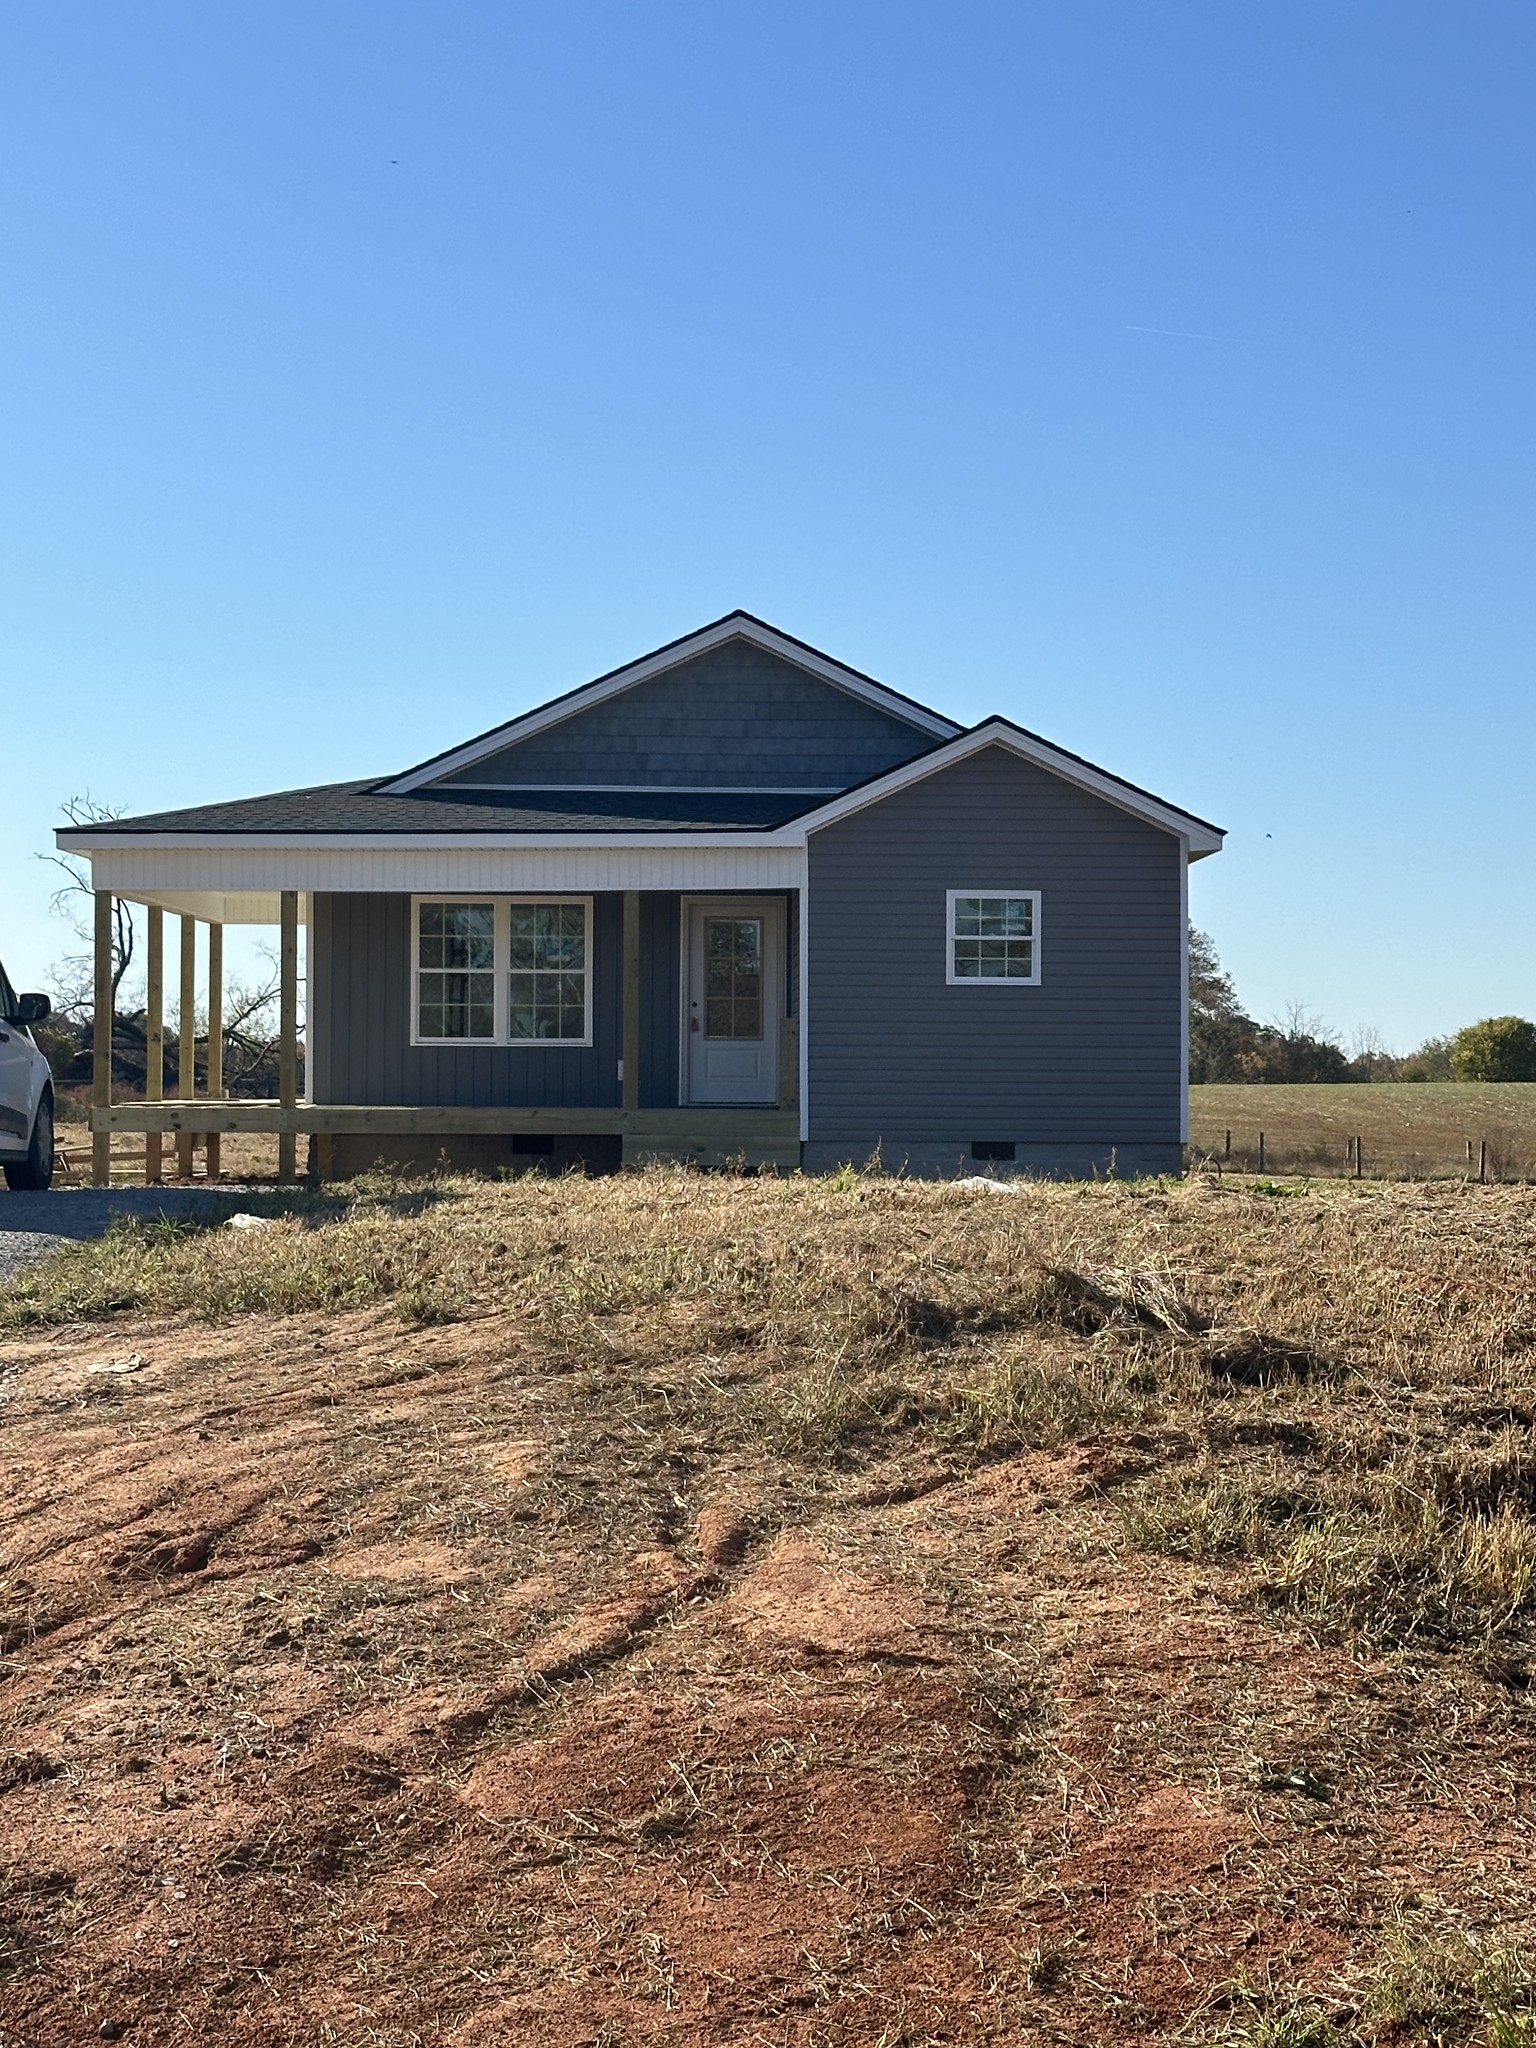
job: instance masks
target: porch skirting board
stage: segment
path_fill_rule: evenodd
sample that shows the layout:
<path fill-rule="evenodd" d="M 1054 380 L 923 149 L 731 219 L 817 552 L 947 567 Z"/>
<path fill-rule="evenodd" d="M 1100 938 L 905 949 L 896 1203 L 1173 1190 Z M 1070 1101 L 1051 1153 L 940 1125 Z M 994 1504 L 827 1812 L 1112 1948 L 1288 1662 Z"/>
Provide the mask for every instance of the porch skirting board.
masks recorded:
<path fill-rule="evenodd" d="M 867 1140 L 837 1142 L 811 1139 L 802 1147 L 804 1172 L 827 1173 L 849 1164 L 859 1169 L 877 1157 L 881 1171 L 921 1178 L 976 1176 L 1003 1179 L 1018 1175 L 1057 1179 L 1133 1179 L 1182 1173 L 1184 1148 L 1176 1139 L 1158 1144 L 1141 1141 L 1116 1145 L 1093 1143 L 1032 1144 L 1019 1140 L 1012 1160 L 978 1159 L 972 1153 L 972 1140 L 939 1144 L 870 1136 Z"/>

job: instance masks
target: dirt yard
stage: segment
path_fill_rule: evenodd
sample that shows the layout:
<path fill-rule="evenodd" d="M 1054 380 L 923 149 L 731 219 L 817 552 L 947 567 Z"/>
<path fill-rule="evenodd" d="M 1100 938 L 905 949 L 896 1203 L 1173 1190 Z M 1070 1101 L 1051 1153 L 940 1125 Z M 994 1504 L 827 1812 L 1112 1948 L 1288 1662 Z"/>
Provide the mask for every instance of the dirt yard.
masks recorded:
<path fill-rule="evenodd" d="M 360 1189 L 351 1199 L 262 1196 L 269 1226 L 130 1232 L 68 1254 L 0 1294 L 0 2044 L 84 2043 L 597 2045 L 1080 2043 L 1530 2042 L 1536 1722 L 1530 1689 L 1536 1489 L 1536 1199 L 1516 1189 L 1342 1189 L 1267 1197 L 1202 1183 L 990 1193 L 878 1182 L 735 1182 L 659 1173 L 602 1182 Z"/>

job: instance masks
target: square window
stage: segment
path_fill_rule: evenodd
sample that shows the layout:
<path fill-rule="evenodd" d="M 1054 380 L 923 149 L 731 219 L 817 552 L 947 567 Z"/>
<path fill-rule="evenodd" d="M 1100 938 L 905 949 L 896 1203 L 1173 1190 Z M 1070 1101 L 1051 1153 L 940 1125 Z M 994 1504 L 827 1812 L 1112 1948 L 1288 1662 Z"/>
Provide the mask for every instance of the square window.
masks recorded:
<path fill-rule="evenodd" d="M 950 891 L 948 897 L 947 979 L 950 983 L 1039 984 L 1039 891 Z"/>

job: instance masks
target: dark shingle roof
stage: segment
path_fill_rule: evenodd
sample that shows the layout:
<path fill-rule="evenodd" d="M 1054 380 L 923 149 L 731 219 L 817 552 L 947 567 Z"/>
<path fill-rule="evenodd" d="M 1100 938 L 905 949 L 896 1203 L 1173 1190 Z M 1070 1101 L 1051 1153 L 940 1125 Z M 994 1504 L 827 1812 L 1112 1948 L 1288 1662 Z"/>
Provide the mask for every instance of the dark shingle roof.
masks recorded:
<path fill-rule="evenodd" d="M 423 790 L 404 796 L 382 794 L 377 780 L 327 785 L 92 824 L 87 831 L 92 840 L 113 834 L 176 833 L 198 834 L 551 833 L 591 834 L 643 831 L 765 830 L 826 802 L 825 796 L 778 792 L 641 792 L 545 790 L 493 791 Z"/>

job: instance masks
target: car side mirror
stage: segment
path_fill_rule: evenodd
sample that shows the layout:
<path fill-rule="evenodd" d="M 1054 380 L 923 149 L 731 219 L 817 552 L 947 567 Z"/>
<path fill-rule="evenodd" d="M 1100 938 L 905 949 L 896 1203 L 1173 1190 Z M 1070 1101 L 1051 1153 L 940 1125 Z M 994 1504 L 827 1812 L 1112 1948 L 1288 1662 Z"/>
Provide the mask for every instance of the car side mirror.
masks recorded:
<path fill-rule="evenodd" d="M 42 1022 L 50 1015 L 52 1006 L 49 997 L 44 994 L 34 992 L 18 995 L 14 1021 L 21 1027 L 29 1027 Z"/>

